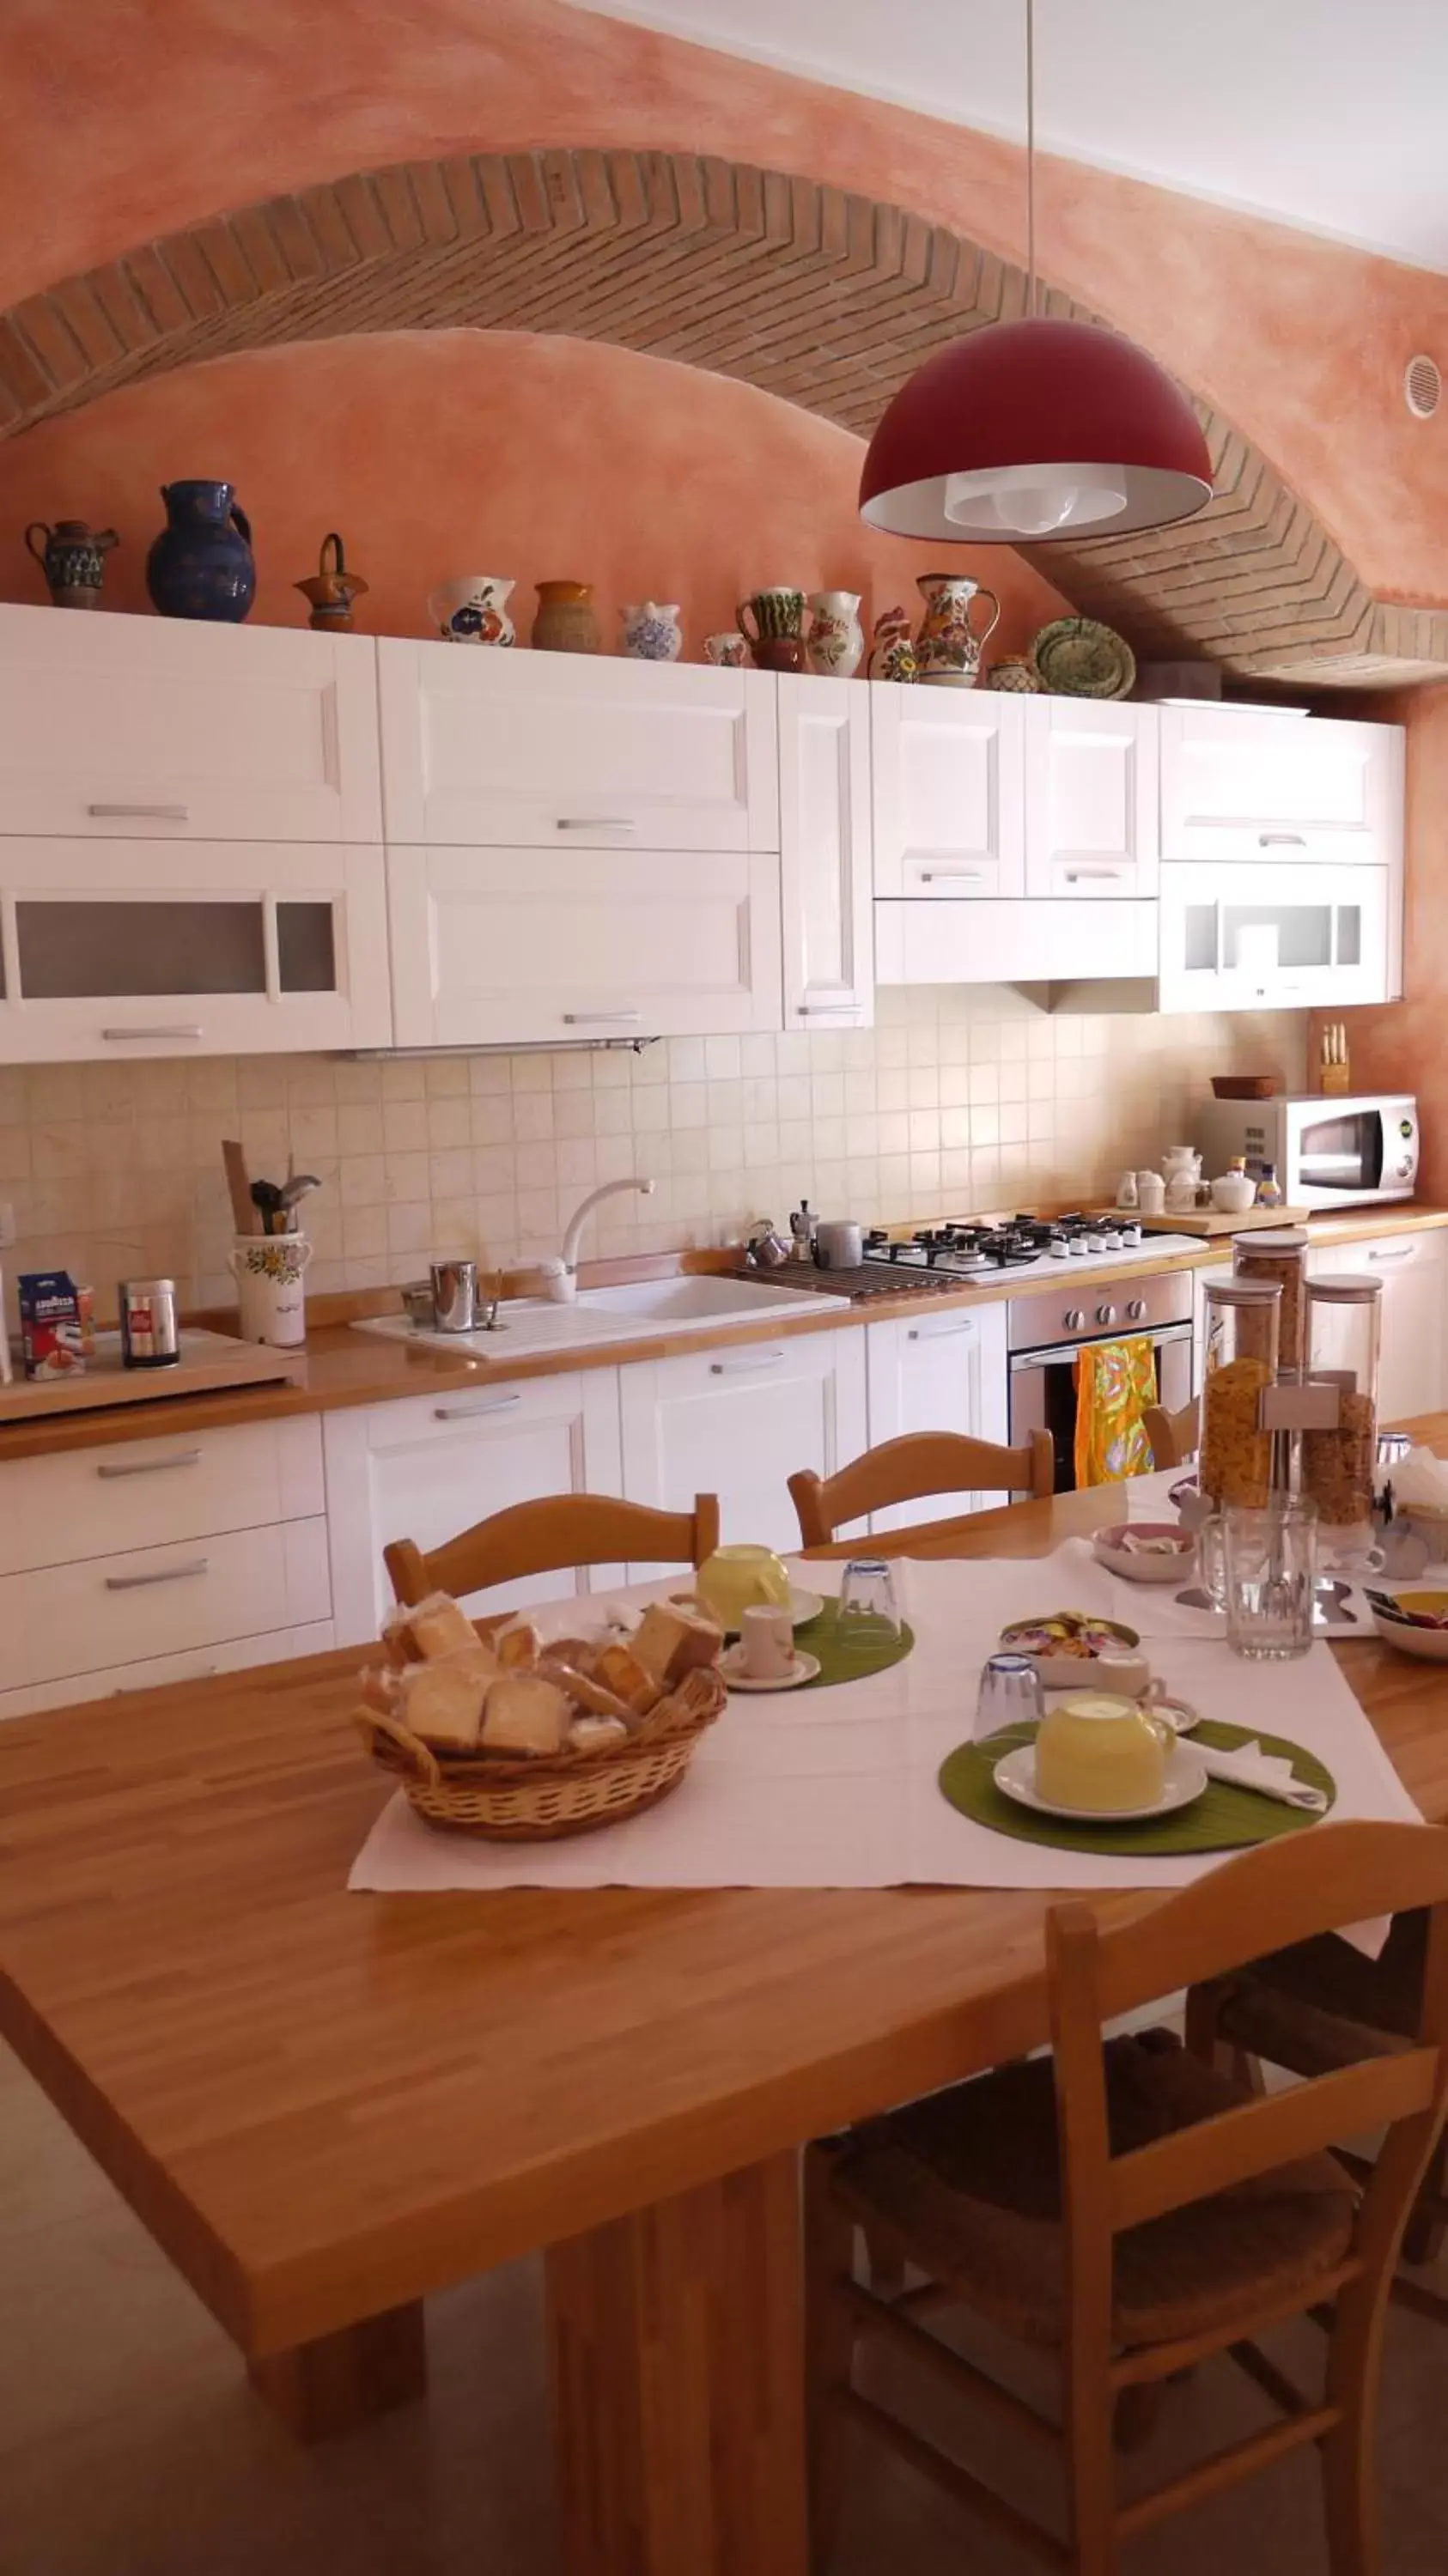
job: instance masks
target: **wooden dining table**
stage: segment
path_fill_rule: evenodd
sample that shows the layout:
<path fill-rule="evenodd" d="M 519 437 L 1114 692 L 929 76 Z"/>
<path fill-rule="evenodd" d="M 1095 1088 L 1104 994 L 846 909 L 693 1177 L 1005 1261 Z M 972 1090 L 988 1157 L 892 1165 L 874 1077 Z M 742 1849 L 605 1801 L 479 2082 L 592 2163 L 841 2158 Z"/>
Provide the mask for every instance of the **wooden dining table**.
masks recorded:
<path fill-rule="evenodd" d="M 17 1721 L 0 1728 L 0 2032 L 243 2354 L 256 2387 L 306 2437 L 423 2393 L 427 2295 L 532 2249 L 542 2249 L 554 2387 L 562 2563 L 575 2576 L 803 2576 L 806 2556 L 797 2149 L 809 2137 L 1034 2048 L 1047 2036 L 1042 1893 L 961 1889 L 509 1892 L 381 1896 L 347 1892 L 348 1869 L 387 1795 L 349 1723 L 359 1654 L 345 1651 Z M 1448 1819 L 1448 1674 L 1363 1639 L 1333 1648 L 1409 1790 L 1430 1819 Z M 978 1515 L 918 1542 L 907 1532 L 880 1543 L 895 1553 L 1031 1556 L 1121 1514 L 1110 1487 Z M 1448 1416 L 1412 1428 L 1448 1452 Z"/>

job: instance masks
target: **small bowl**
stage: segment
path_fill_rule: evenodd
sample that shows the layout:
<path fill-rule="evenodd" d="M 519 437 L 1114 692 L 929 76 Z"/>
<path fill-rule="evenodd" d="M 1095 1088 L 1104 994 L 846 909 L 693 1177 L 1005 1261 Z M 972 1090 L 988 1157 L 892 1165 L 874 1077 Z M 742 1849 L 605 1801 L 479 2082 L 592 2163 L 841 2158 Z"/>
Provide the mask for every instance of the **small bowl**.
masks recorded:
<path fill-rule="evenodd" d="M 1247 1176 L 1226 1174 L 1211 1181 L 1210 1188 L 1212 1206 L 1216 1211 L 1229 1213 L 1241 1213 L 1254 1206 L 1257 1195 L 1257 1184 Z"/>
<path fill-rule="evenodd" d="M 1140 1652 L 1140 1634 L 1125 1624 L 1083 1613 L 1055 1612 L 1017 1621 L 1002 1630 L 998 1643 L 1002 1651 L 1022 1653 L 1030 1658 L 1044 1689 L 1101 1687 L 1132 1697 L 1145 1687 L 1150 1677 L 1149 1663 Z M 1024 1637 L 1052 1622 L 1086 1623 L 1102 1640 L 1085 1652 L 1072 1653 L 1024 1643 Z M 1108 1679 L 1101 1671 L 1102 1659 L 1109 1659 L 1113 1667 Z"/>
<path fill-rule="evenodd" d="M 1448 1664 L 1448 1628 L 1416 1624 L 1410 1617 L 1387 1616 L 1370 1604 L 1375 1627 L 1379 1636 L 1393 1648 L 1415 1659 Z M 1434 1596 L 1448 1603 L 1448 1596 Z"/>
<path fill-rule="evenodd" d="M 1113 1525 L 1093 1533 L 1093 1551 L 1099 1562 L 1124 1580 L 1149 1585 L 1179 1584 L 1192 1570 L 1195 1554 L 1195 1539 L 1175 1524 L 1145 1522 Z M 1139 1544 L 1144 1541 L 1152 1542 L 1149 1549 Z"/>

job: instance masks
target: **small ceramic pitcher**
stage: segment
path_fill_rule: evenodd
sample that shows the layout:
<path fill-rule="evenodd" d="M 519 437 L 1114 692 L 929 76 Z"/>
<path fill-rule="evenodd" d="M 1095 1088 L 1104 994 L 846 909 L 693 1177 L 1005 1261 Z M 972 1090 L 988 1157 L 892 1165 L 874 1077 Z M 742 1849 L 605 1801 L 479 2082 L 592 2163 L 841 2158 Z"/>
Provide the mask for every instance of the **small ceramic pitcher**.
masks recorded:
<path fill-rule="evenodd" d="M 510 647 L 515 643 L 515 627 L 506 607 L 516 582 L 497 576 L 459 576 L 438 586 L 428 597 L 427 608 L 443 640 L 474 645 Z"/>
<path fill-rule="evenodd" d="M 816 592 L 810 599 L 811 621 L 807 644 L 809 668 L 818 675 L 847 678 L 855 674 L 864 655 L 864 637 L 859 615 L 861 596 L 842 590 Z"/>
<path fill-rule="evenodd" d="M 716 667 L 739 669 L 746 667 L 748 656 L 748 644 L 743 634 L 735 630 L 716 633 L 704 638 L 704 651 L 707 662 Z"/>
<path fill-rule="evenodd" d="M 621 648 L 626 657 L 655 662 L 673 662 L 679 657 L 683 639 L 678 605 L 647 601 L 623 606 L 619 612 L 623 628 Z"/>
<path fill-rule="evenodd" d="M 116 530 L 92 530 L 84 520 L 61 519 L 53 527 L 37 521 L 25 529 L 25 545 L 43 571 L 54 604 L 59 607 L 90 608 L 97 604 L 101 591 L 106 553 L 120 542 Z M 37 546 L 37 536 L 44 542 Z"/>
<path fill-rule="evenodd" d="M 245 1340 L 283 1349 L 299 1346 L 305 1341 L 304 1275 L 312 1256 L 312 1246 L 306 1238 L 298 1234 L 266 1237 L 248 1235 L 236 1237 L 227 1263 L 237 1283 L 240 1337 Z"/>
<path fill-rule="evenodd" d="M 979 674 L 982 647 L 1000 619 L 1000 604 L 994 592 L 965 575 L 931 574 L 917 577 L 917 586 L 927 606 L 914 642 L 920 680 L 940 685 L 974 687 Z M 970 622 L 975 599 L 989 601 L 991 611 L 983 625 Z"/>

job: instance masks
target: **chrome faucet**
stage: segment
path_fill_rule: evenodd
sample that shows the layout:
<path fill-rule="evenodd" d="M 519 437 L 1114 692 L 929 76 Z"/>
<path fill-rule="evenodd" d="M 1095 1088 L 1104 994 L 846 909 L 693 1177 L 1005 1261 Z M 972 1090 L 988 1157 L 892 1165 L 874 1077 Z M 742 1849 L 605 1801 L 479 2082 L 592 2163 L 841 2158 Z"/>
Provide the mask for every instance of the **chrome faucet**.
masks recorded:
<path fill-rule="evenodd" d="M 568 1222 L 562 1241 L 562 1273 L 551 1284 L 551 1293 L 566 1303 L 576 1296 L 579 1246 L 587 1219 L 600 1202 L 615 1194 L 632 1191 L 645 1195 L 652 1194 L 656 1185 L 653 1178 L 634 1177 L 606 1183 L 594 1190 L 583 1199 Z"/>

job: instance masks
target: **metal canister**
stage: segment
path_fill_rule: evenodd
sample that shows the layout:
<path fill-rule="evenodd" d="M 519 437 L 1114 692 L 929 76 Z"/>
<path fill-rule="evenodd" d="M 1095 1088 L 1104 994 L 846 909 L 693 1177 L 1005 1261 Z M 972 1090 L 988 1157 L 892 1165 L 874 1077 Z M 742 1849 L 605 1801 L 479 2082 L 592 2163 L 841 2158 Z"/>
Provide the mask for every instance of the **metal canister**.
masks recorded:
<path fill-rule="evenodd" d="M 126 1368 L 156 1368 L 177 1364 L 180 1356 L 180 1336 L 175 1282 L 169 1278 L 123 1281 L 116 1285 L 123 1363 Z"/>
<path fill-rule="evenodd" d="M 476 1259 L 446 1258 L 431 1263 L 430 1278 L 434 1304 L 436 1328 L 444 1333 L 468 1333 L 478 1328 L 478 1265 Z"/>

